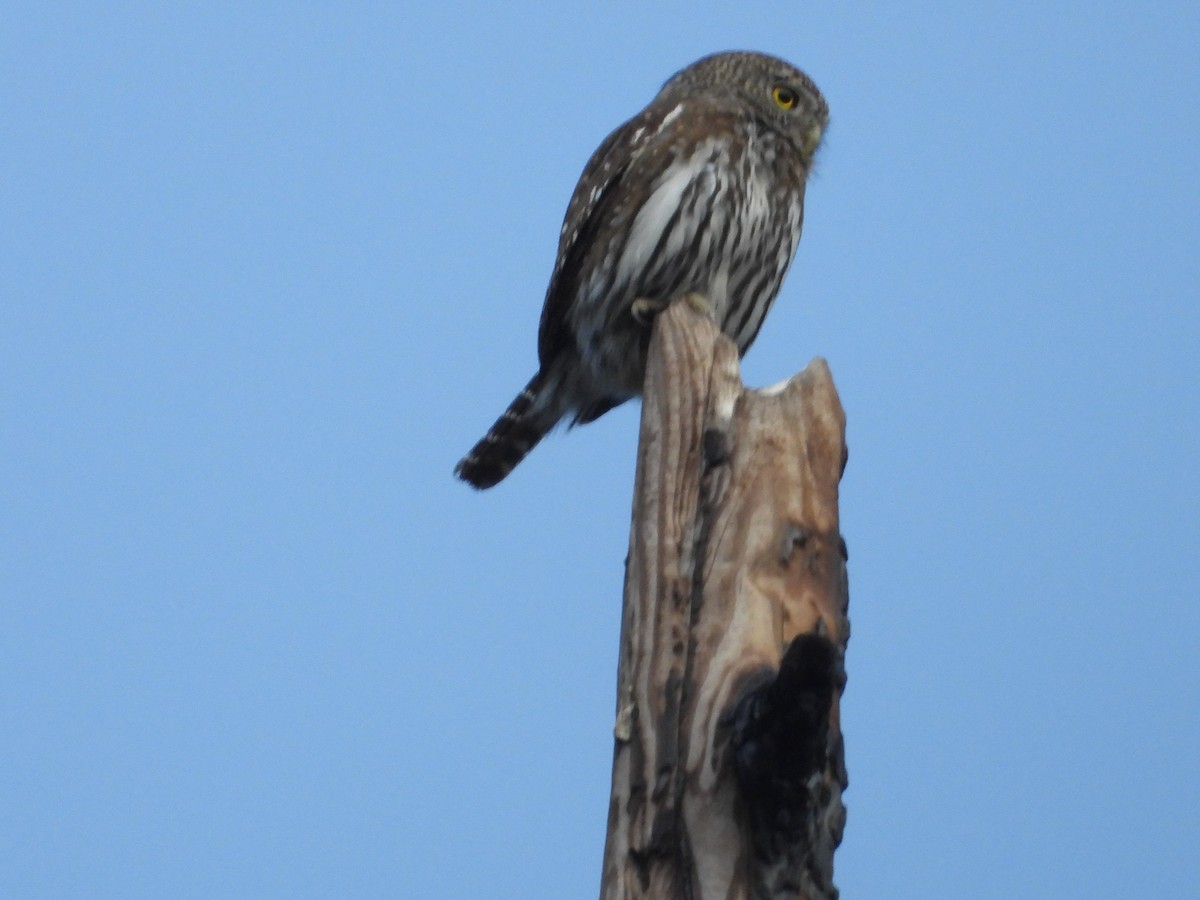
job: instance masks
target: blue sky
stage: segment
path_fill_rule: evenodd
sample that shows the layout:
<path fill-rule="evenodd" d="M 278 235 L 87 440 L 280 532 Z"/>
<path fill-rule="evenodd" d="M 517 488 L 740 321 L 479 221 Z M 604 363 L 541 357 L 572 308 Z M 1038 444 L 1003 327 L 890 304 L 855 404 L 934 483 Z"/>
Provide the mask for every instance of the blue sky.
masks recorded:
<path fill-rule="evenodd" d="M 826 93 L 833 120 L 809 189 L 800 255 L 743 371 L 748 384 L 773 384 L 819 354 L 829 359 L 848 417 L 850 460 L 841 492 L 854 621 L 844 702 L 849 822 L 835 868 L 844 897 L 1192 897 L 1200 877 L 1200 474 L 1200 104 L 1200 13 L 1194 4 L 781 4 L 429 5 L 19 3 L 0 30 L 0 722 L 0 895 L 15 897 L 576 897 L 596 894 L 607 810 L 619 610 L 638 414 L 634 403 L 583 429 L 550 437 L 502 487 L 477 495 L 450 479 L 451 467 L 533 373 L 537 321 L 565 202 L 592 148 L 679 67 L 714 49 L 762 49 L 800 64 Z"/>

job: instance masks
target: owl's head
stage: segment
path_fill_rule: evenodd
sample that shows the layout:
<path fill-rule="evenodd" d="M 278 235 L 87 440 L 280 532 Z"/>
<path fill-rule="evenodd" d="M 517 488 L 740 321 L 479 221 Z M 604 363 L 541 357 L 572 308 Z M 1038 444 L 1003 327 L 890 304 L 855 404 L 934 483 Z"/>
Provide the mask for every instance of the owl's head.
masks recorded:
<path fill-rule="evenodd" d="M 829 119 L 828 106 L 820 91 L 804 72 L 782 59 L 756 52 L 722 52 L 705 57 L 681 70 L 665 83 L 659 95 L 660 99 L 683 100 L 699 95 L 716 100 L 731 100 L 763 122 L 792 137 L 800 148 L 806 162 L 810 160 L 820 142 Z"/>

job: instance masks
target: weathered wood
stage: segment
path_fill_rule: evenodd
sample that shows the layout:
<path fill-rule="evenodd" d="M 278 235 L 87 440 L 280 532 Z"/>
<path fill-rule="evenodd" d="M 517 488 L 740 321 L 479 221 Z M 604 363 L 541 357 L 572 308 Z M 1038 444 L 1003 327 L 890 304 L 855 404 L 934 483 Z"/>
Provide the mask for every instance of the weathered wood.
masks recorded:
<path fill-rule="evenodd" d="M 738 898 L 835 898 L 832 861 L 845 822 L 841 795 L 846 783 L 838 709 L 848 634 L 845 550 L 838 528 L 837 490 L 845 459 L 844 416 L 826 364 L 818 359 L 786 383 L 760 392 L 741 385 L 736 348 L 693 304 L 675 302 L 655 323 L 646 378 L 621 635 L 613 779 L 601 892 L 602 900 L 734 900 Z"/>

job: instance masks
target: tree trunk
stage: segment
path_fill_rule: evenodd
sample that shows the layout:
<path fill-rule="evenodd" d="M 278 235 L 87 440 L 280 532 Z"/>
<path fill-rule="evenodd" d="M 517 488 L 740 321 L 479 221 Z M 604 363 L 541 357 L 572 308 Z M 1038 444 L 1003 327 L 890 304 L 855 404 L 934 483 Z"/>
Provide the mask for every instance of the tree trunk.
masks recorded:
<path fill-rule="evenodd" d="M 819 359 L 784 384 L 758 392 L 743 388 L 735 345 L 691 302 L 677 302 L 656 319 L 647 368 L 622 622 L 612 791 L 601 890 L 601 900 L 834 899 L 833 854 L 842 836 L 845 814 L 840 793 L 847 786 L 838 705 L 845 679 L 843 661 L 849 632 L 845 548 L 838 526 L 838 483 L 845 463 L 844 416 L 825 361 Z"/>

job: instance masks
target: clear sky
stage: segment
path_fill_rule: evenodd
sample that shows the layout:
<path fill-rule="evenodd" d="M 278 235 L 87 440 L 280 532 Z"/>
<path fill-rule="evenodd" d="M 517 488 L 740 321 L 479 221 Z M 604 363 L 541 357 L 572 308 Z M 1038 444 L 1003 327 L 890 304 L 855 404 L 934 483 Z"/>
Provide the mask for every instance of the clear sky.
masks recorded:
<path fill-rule="evenodd" d="M 853 622 L 844 708 L 850 818 L 835 870 L 846 898 L 1194 898 L 1200 879 L 1200 8 L 1195 3 L 747 4 L 8 4 L 0 34 L 0 897 L 197 897 L 570 898 L 596 895 L 607 811 L 619 613 L 638 414 L 634 403 L 583 429 L 551 436 L 502 487 L 477 495 L 451 479 L 451 467 L 533 373 L 537 322 L 565 203 L 592 148 L 678 68 L 715 49 L 764 49 L 804 67 L 827 96 L 833 119 L 809 189 L 800 255 L 743 371 L 749 384 L 773 384 L 820 354 L 829 360 L 847 413 L 850 460 L 841 493 Z"/>

